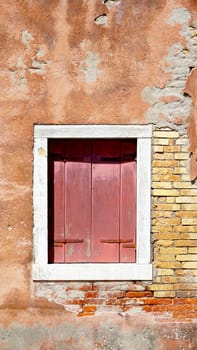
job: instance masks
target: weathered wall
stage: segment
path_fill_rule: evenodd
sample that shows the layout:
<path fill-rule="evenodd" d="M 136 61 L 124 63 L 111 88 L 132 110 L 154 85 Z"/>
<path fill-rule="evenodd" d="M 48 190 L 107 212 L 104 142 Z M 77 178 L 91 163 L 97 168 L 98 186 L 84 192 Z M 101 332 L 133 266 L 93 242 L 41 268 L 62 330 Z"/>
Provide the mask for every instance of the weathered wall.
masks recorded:
<path fill-rule="evenodd" d="M 145 0 L 141 1 L 127 0 L 38 0 L 14 1 L 1 2 L 0 22 L 1 44 L 1 91 L 0 102 L 1 124 L 0 211 L 1 215 L 0 228 L 1 243 L 0 251 L 1 267 L 0 271 L 1 281 L 0 293 L 1 321 L 0 341 L 2 350 L 99 349 L 122 349 L 195 350 L 197 346 L 195 338 L 197 302 L 197 222 L 196 218 L 197 198 L 196 184 L 189 180 L 197 175 L 196 158 L 196 72 L 195 67 L 197 60 L 197 4 L 195 0 Z M 156 127 L 153 139 L 153 196 L 152 229 L 154 276 L 153 283 L 144 282 L 50 283 L 33 283 L 31 278 L 32 256 L 32 169 L 33 125 L 38 123 L 51 124 L 88 124 L 144 124 L 151 123 Z M 191 174 L 188 166 L 191 156 Z"/>

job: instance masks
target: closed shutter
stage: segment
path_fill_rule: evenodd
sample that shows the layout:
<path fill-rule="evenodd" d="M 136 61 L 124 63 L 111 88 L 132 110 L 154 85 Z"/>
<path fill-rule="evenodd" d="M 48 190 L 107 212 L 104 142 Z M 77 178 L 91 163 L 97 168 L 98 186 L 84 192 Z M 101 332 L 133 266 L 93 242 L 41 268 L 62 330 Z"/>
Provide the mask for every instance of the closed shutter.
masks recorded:
<path fill-rule="evenodd" d="M 91 210 L 91 147 L 90 142 L 69 142 L 65 144 L 65 190 L 64 194 L 65 198 L 65 252 L 65 262 L 88 262 L 90 258 L 90 248 Z"/>
<path fill-rule="evenodd" d="M 65 192 L 64 183 L 64 163 L 63 159 L 64 149 L 64 145 L 61 143 L 51 143 L 49 147 L 50 158 L 49 159 L 49 199 L 48 197 L 49 203 L 49 240 L 49 262 L 53 262 L 60 263 L 64 262 L 64 214 L 64 196 L 61 194 Z"/>
<path fill-rule="evenodd" d="M 135 262 L 136 190 L 136 142 L 121 140 L 94 140 L 84 141 L 71 140 L 69 141 L 54 141 L 49 144 L 49 246 L 49 261 L 57 263 L 65 262 L 69 263 L 74 262 Z"/>
<path fill-rule="evenodd" d="M 99 141 L 97 142 L 93 142 L 92 155 L 92 262 L 119 262 L 119 244 L 114 242 L 119 240 L 119 194 L 120 172 L 120 142 L 114 141 Z"/>
<path fill-rule="evenodd" d="M 123 141 L 121 145 L 121 168 L 120 191 L 120 262 L 135 262 L 135 246 L 136 242 L 135 238 L 136 218 L 136 159 L 135 161 L 136 153 L 136 145 L 135 143 Z"/>

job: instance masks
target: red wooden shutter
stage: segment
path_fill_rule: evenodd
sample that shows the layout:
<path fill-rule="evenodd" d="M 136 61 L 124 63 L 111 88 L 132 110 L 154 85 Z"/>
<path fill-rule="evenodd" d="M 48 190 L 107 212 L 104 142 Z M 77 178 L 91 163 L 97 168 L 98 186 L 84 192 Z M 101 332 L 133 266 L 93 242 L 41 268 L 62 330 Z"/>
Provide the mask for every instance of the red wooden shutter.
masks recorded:
<path fill-rule="evenodd" d="M 49 258 L 49 262 L 61 263 L 66 262 L 135 262 L 136 194 L 136 142 L 124 140 L 106 140 L 80 141 L 74 140 L 60 141 L 49 142 Z"/>
<path fill-rule="evenodd" d="M 135 255 L 136 233 L 135 235 L 136 227 L 136 163 L 135 159 L 136 153 L 136 143 L 129 141 L 123 141 L 121 145 L 121 178 L 120 185 L 121 183 L 120 192 L 120 262 L 135 262 Z"/>
<path fill-rule="evenodd" d="M 63 143 L 51 143 L 49 146 L 49 150 L 51 157 L 49 164 L 49 173 L 51 176 L 51 180 L 49 183 L 50 208 L 49 213 L 49 218 L 50 228 L 49 233 L 50 237 L 49 237 L 51 248 L 49 251 L 49 260 L 58 263 L 64 262 L 64 208 L 64 198 L 61 193 L 64 193 L 64 162 L 62 156 L 64 151 L 64 147 Z"/>
<path fill-rule="evenodd" d="M 119 238 L 119 192 L 120 170 L 120 142 L 114 141 L 94 141 L 92 149 L 92 262 L 119 262 L 119 246 L 118 242 Z"/>
<path fill-rule="evenodd" d="M 65 262 L 88 262 L 90 258 L 91 250 L 90 236 L 91 210 L 91 147 L 89 142 L 72 141 L 66 143 L 65 154 L 65 241 Z"/>

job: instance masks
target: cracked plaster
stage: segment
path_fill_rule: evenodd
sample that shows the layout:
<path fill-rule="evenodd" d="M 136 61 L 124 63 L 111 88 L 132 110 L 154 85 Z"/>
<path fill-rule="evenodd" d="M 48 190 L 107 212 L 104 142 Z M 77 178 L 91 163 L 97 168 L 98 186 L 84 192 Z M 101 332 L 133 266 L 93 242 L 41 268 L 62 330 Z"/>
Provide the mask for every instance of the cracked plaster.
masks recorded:
<path fill-rule="evenodd" d="M 185 39 L 186 43 L 186 47 L 184 47 L 182 43 L 176 43 L 169 48 L 167 56 L 163 60 L 163 70 L 169 77 L 164 87 L 152 86 L 153 87 L 148 86 L 143 89 L 142 94 L 142 99 L 151 104 L 146 113 L 146 117 L 147 121 L 152 123 L 159 127 L 169 127 L 180 132 L 182 134 L 186 133 L 188 121 L 192 113 L 193 106 L 192 97 L 184 93 L 184 90 L 186 83 L 191 71 L 195 66 L 197 62 L 197 28 L 192 27 L 190 24 L 191 16 L 186 8 L 178 8 L 173 11 L 171 17 L 166 21 L 172 26 L 176 24 L 181 24 L 181 28 L 180 33 L 181 37 Z"/>

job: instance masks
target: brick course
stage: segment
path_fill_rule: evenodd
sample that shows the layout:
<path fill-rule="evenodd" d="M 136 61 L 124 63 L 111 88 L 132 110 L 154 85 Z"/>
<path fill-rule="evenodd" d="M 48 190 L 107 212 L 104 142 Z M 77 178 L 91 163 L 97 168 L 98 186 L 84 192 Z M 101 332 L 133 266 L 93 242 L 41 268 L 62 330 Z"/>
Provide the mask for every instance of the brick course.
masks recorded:
<path fill-rule="evenodd" d="M 63 284 L 65 295 L 64 306 L 73 312 L 77 312 L 79 316 L 91 316 L 96 313 L 107 312 L 125 312 L 131 314 L 135 312 L 156 314 L 162 319 L 167 316 L 171 318 L 189 320 L 194 319 L 197 315 L 197 307 L 196 303 L 197 289 L 197 224 L 196 220 L 197 198 L 197 186 L 190 182 L 188 168 L 183 166 L 182 161 L 190 161 L 186 136 L 166 128 L 155 130 L 153 138 L 152 185 L 152 244 L 154 275 L 153 282 L 117 282 L 69 283 Z"/>
<path fill-rule="evenodd" d="M 191 182 L 188 167 L 189 155 L 186 135 L 181 135 L 166 128 L 154 131 L 153 144 L 153 197 L 152 228 L 154 243 L 154 253 L 153 257 L 154 261 L 155 277 L 155 282 L 149 287 L 153 292 L 154 297 L 167 297 L 166 290 L 170 287 L 173 291 L 173 296 L 176 304 L 176 298 L 186 294 L 192 297 L 197 294 L 197 286 L 195 279 L 191 280 L 191 268 L 196 276 L 197 268 L 197 257 L 196 252 L 197 240 L 196 202 L 197 186 Z M 159 139 L 166 140 L 166 144 L 171 144 L 171 146 L 161 146 L 158 150 Z M 169 197 L 171 202 L 176 204 L 168 204 Z M 157 178 L 154 174 L 162 174 Z M 187 304 L 188 299 L 182 302 Z M 159 158 L 159 163 L 154 160 Z M 175 166 L 174 160 L 178 162 Z M 169 157 L 170 153 L 174 157 Z M 163 277 L 158 279 L 159 275 Z M 168 175 L 163 181 L 167 173 Z M 162 168 L 162 171 L 158 171 Z"/>

